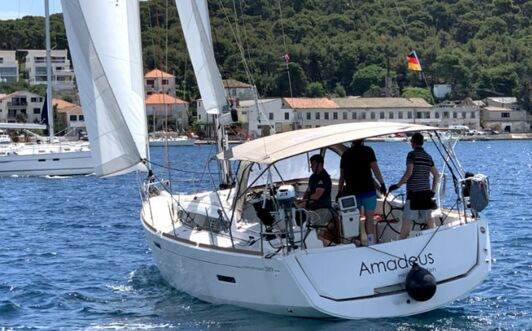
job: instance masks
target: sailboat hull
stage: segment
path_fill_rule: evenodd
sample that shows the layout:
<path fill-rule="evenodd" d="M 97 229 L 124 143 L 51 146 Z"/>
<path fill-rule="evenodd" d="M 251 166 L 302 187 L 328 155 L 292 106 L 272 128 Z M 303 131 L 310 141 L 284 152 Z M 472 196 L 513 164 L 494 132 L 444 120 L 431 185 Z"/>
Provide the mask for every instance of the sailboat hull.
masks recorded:
<path fill-rule="evenodd" d="M 142 220 L 146 236 L 157 266 L 170 285 L 197 298 L 214 303 L 226 303 L 275 314 L 309 317 L 334 317 L 348 319 L 395 317 L 417 314 L 441 307 L 467 294 L 484 280 L 491 269 L 491 257 L 487 222 L 479 221 L 443 228 L 431 239 L 431 232 L 410 239 L 383 244 L 368 248 L 351 245 L 300 250 L 267 258 L 258 252 L 246 252 L 202 244 L 179 237 L 179 229 L 175 234 L 156 230 L 148 221 Z M 407 260 L 420 253 L 418 262 L 433 273 L 438 283 L 435 295 L 429 301 L 421 302 L 412 299 L 406 292 L 403 285 L 409 268 Z M 432 241 L 427 250 L 420 252 L 427 241 Z"/>
<path fill-rule="evenodd" d="M 59 176 L 82 175 L 90 174 L 94 172 L 93 164 L 90 150 L 81 150 L 83 151 L 61 152 L 33 153 L 27 154 L 11 154 L 0 157 L 0 176 Z"/>

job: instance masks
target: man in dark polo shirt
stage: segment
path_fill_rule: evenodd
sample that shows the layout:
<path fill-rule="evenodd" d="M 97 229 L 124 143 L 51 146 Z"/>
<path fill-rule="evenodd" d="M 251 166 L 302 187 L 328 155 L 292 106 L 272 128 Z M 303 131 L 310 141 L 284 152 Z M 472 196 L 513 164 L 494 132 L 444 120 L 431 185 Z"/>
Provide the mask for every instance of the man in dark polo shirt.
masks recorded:
<path fill-rule="evenodd" d="M 324 168 L 324 160 L 322 156 L 317 153 L 310 158 L 310 163 L 312 174 L 309 178 L 309 182 L 308 187 L 304 194 L 303 199 L 298 205 L 299 208 L 304 208 L 311 211 L 309 220 L 311 224 L 326 227 L 334 219 L 331 210 L 331 194 L 332 184 L 330 176 Z M 323 233 L 320 232 L 319 239 L 323 241 L 326 246 L 329 242 L 329 240 L 322 237 Z"/>
<path fill-rule="evenodd" d="M 412 220 L 424 221 L 429 228 L 434 228 L 434 223 L 431 214 L 432 199 L 437 189 L 439 176 L 438 172 L 431 157 L 423 148 L 424 139 L 423 135 L 419 133 L 415 133 L 411 138 L 411 145 L 413 149 L 407 156 L 406 165 L 406 171 L 398 183 L 390 186 L 390 191 L 397 189 L 403 184 L 407 183 L 407 199 L 404 207 L 403 216 L 403 221 L 400 234 L 400 239 L 408 238 L 412 225 Z M 432 174 L 433 179 L 431 188 L 430 184 L 430 174 Z"/>
<path fill-rule="evenodd" d="M 376 189 L 372 173 L 373 173 L 380 184 L 379 190 L 385 194 L 386 189 L 383 177 L 380 171 L 375 154 L 372 148 L 363 144 L 363 140 L 355 140 L 349 149 L 344 152 L 341 158 L 340 169 L 340 175 L 338 187 L 338 191 L 344 196 L 349 195 L 355 195 L 358 209 L 362 212 L 362 207 L 366 218 L 365 227 L 368 239 L 368 245 L 376 244 L 377 238 L 373 218 L 377 202 Z"/>

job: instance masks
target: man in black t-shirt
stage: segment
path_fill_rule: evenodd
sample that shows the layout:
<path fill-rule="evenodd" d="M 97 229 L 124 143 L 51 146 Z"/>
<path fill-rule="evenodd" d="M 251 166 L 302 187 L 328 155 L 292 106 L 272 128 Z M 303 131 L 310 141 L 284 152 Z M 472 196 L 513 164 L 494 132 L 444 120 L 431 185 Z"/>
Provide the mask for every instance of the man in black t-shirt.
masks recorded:
<path fill-rule="evenodd" d="M 385 184 L 373 150 L 371 147 L 363 145 L 363 140 L 356 140 L 349 149 L 344 152 L 341 158 L 340 169 L 340 174 L 338 190 L 342 195 L 355 195 L 359 210 L 364 209 L 364 213 L 366 218 L 365 225 L 366 232 L 368 236 L 368 245 L 376 244 L 376 233 L 373 218 L 377 200 L 375 184 L 373 178 L 372 172 L 380 184 L 379 191 L 386 192 Z"/>

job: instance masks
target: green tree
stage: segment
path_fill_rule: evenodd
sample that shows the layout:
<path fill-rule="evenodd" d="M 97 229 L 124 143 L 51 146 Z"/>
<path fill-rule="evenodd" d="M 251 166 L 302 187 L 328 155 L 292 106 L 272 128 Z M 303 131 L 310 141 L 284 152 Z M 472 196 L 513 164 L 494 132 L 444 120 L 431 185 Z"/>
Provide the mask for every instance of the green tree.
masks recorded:
<path fill-rule="evenodd" d="M 323 97 L 326 93 L 322 83 L 318 82 L 312 82 L 307 85 L 306 94 L 307 97 Z"/>
<path fill-rule="evenodd" d="M 402 97 L 405 98 L 422 98 L 429 103 L 433 104 L 433 101 L 431 93 L 428 89 L 416 87 L 407 87 L 403 89 Z"/>
<path fill-rule="evenodd" d="M 386 74 L 386 69 L 380 67 L 376 65 L 369 65 L 355 72 L 352 79 L 351 86 L 352 90 L 357 94 L 361 94 L 370 89 L 371 85 L 380 86 L 384 86 L 384 81 Z"/>

